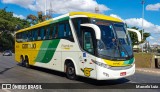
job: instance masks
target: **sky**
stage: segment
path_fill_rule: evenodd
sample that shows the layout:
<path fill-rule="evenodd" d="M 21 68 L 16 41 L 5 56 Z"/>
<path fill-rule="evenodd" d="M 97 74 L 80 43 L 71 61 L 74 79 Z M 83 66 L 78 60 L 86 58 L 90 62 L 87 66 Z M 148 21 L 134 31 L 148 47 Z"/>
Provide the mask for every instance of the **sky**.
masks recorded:
<path fill-rule="evenodd" d="M 145 32 L 149 32 L 152 35 L 146 39 L 149 41 L 151 45 L 152 44 L 159 44 L 160 46 L 160 0 L 143 0 L 145 1 L 144 8 L 144 21 L 143 19 L 142 16 L 142 0 L 46 0 L 47 2 L 47 9 L 48 11 L 51 7 L 53 12 L 53 17 L 54 17 L 73 11 L 80 11 L 95 12 L 95 7 L 99 6 L 99 13 L 105 14 L 106 15 L 115 17 L 120 19 L 124 21 L 127 25 L 131 27 L 134 26 L 139 27 L 137 28 L 142 29 L 142 20 L 145 22 L 144 23 L 144 30 Z M 6 10 L 14 13 L 13 15 L 20 18 L 25 19 L 27 15 L 32 14 L 37 15 L 37 11 L 42 11 L 44 14 L 45 8 L 45 0 L 0 0 L 0 9 L 5 8 L 6 8 Z"/>

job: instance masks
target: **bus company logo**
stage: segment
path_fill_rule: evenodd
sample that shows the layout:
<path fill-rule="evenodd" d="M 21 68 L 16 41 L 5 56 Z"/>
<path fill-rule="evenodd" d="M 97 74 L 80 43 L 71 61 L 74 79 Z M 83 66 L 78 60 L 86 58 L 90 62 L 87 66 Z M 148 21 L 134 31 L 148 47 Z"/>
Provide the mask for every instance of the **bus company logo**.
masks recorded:
<path fill-rule="evenodd" d="M 95 70 L 91 68 L 86 68 L 82 69 L 81 67 L 81 70 L 84 74 L 85 76 L 89 77 L 92 70 Z"/>
<path fill-rule="evenodd" d="M 66 50 L 70 50 L 70 48 L 73 48 L 73 45 L 67 45 L 63 44 L 62 43 L 61 48 Z"/>
<path fill-rule="evenodd" d="M 36 44 L 35 43 L 33 44 L 22 44 L 22 49 L 36 49 Z"/>
<path fill-rule="evenodd" d="M 11 89 L 11 84 L 2 84 L 2 89 Z"/>

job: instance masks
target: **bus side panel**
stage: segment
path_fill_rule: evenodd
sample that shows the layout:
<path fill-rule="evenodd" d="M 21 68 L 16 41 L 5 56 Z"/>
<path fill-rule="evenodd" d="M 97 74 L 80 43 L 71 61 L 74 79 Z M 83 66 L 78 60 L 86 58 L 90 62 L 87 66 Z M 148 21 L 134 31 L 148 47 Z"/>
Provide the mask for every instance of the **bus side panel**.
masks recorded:
<path fill-rule="evenodd" d="M 80 51 L 78 47 L 75 42 L 72 42 L 68 40 L 64 39 L 62 39 L 59 45 L 59 48 L 61 48 L 62 54 L 62 67 L 61 68 L 63 72 L 64 70 L 64 66 L 65 62 L 67 59 L 72 61 L 74 64 L 76 70 L 76 74 L 79 74 L 78 67 L 78 61 L 79 63 L 78 58 L 79 58 L 78 55 L 79 50 Z"/>

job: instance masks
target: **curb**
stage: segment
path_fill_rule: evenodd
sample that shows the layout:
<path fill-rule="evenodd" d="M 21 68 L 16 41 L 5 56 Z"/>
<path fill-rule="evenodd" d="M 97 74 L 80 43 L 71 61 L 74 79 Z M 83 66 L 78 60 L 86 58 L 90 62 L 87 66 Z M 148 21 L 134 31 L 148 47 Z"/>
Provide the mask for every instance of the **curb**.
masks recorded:
<path fill-rule="evenodd" d="M 160 69 L 156 69 L 144 68 L 136 68 L 136 71 L 149 73 L 160 74 Z"/>

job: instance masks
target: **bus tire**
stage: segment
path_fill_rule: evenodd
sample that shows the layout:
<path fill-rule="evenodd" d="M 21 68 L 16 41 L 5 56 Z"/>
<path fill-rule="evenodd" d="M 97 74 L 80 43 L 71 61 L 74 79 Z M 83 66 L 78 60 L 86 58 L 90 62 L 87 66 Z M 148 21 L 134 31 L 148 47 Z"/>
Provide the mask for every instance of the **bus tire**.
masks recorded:
<path fill-rule="evenodd" d="M 25 56 L 25 67 L 28 68 L 30 67 L 29 62 L 28 56 Z"/>
<path fill-rule="evenodd" d="M 75 80 L 77 79 L 76 72 L 75 68 L 73 63 L 70 62 L 66 64 L 66 76 L 68 79 Z"/>
<path fill-rule="evenodd" d="M 22 54 L 20 57 L 20 63 L 19 64 L 20 66 L 24 66 L 24 58 Z"/>
<path fill-rule="evenodd" d="M 156 68 L 160 68 L 160 61 L 157 59 L 155 59 L 155 66 Z"/>

